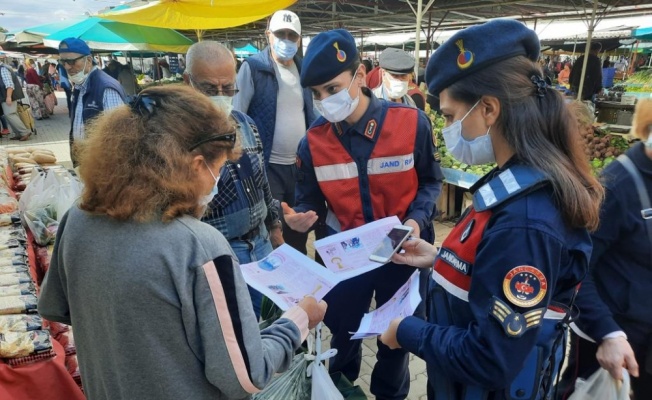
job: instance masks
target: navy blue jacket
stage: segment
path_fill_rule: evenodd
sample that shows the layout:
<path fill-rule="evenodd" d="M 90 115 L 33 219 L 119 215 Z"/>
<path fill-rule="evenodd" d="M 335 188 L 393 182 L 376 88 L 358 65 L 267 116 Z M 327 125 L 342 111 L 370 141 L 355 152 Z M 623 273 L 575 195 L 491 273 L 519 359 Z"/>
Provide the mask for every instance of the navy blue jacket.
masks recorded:
<path fill-rule="evenodd" d="M 259 53 L 246 59 L 244 62 L 248 63 L 251 71 L 255 93 L 247 110 L 241 110 L 250 116 L 254 121 L 259 131 L 263 146 L 263 153 L 265 165 L 269 164 L 275 128 L 277 105 L 277 97 L 279 88 L 275 73 L 271 51 L 269 46 Z M 304 112 L 306 127 L 309 127 L 316 118 L 313 107 L 313 101 L 312 94 L 308 88 L 303 88 Z M 301 59 L 295 56 L 294 61 L 299 72 L 301 72 Z"/>
<path fill-rule="evenodd" d="M 103 98 L 105 89 L 110 88 L 118 92 L 124 101 L 126 101 L 126 96 L 124 90 L 118 81 L 117 81 L 104 72 L 98 69 L 90 73 L 88 77 L 88 89 L 81 100 L 83 105 L 82 112 L 82 119 L 85 125 L 88 120 L 95 118 L 104 111 Z M 72 124 L 74 123 L 76 110 L 79 99 L 80 90 L 77 87 L 73 92 L 71 116 L 70 143 L 73 143 L 73 131 Z"/>
<path fill-rule="evenodd" d="M 560 335 L 557 325 L 561 316 L 559 305 L 568 305 L 576 286 L 588 269 L 591 248 L 590 237 L 587 229 L 572 229 L 563 219 L 543 174 L 529 167 L 510 162 L 500 170 L 496 170 L 480 180 L 471 190 L 474 194 L 473 207 L 465 213 L 443 243 L 434 267 L 428 291 L 429 317 L 428 322 L 412 316 L 403 319 L 398 328 L 397 338 L 400 345 L 426 361 L 429 383 L 437 400 L 486 399 L 543 399 L 549 392 L 551 386 L 541 387 L 546 368 L 555 368 L 560 360 L 562 347 L 553 345 Z"/>
<path fill-rule="evenodd" d="M 634 181 L 631 176 L 619 162 L 614 162 L 603 170 L 603 181 L 606 188 L 606 197 L 601 212 L 600 228 L 592 235 L 594 247 L 590 265 L 591 273 L 583 283 L 576 302 L 581 312 L 577 326 L 591 338 L 599 342 L 604 336 L 614 331 L 623 330 L 628 334 L 630 340 L 638 341 L 632 335 L 633 331 L 645 331 L 652 333 L 652 266 L 650 262 L 652 249 L 645 224 L 640 212 L 641 206 Z M 640 171 L 648 192 L 648 196 L 652 199 L 652 160 L 646 155 L 643 143 L 639 143 L 626 153 Z"/>

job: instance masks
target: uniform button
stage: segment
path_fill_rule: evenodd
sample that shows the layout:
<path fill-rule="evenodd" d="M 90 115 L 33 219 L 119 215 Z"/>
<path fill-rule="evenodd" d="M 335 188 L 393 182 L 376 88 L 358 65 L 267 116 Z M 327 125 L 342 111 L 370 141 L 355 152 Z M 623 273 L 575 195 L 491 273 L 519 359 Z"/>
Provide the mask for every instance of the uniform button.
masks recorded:
<path fill-rule="evenodd" d="M 237 168 L 240 168 L 240 164 L 237 164 Z"/>
<path fill-rule="evenodd" d="M 250 192 L 250 190 L 251 189 L 247 188 L 247 192 Z"/>
<path fill-rule="evenodd" d="M 519 389 L 516 391 L 516 395 L 519 397 L 521 397 L 525 396 L 525 390 L 521 389 Z"/>

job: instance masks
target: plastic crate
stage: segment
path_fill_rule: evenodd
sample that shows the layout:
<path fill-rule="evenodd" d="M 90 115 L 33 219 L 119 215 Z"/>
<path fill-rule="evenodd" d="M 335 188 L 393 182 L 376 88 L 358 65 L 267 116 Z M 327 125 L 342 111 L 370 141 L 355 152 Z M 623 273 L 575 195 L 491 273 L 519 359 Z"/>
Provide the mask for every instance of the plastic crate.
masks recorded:
<path fill-rule="evenodd" d="M 604 88 L 608 88 L 613 86 L 614 79 L 616 70 L 614 66 L 609 68 L 603 68 L 602 71 L 602 85 Z"/>

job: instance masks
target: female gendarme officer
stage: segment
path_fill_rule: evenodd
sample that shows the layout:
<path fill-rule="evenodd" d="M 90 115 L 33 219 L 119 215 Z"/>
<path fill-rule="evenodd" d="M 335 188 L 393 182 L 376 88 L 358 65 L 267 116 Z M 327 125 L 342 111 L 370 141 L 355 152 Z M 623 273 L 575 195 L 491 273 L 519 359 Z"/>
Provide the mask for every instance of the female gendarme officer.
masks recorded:
<path fill-rule="evenodd" d="M 536 62 L 539 52 L 539 42 L 535 33 L 519 22 L 510 20 L 495 20 L 459 32 L 437 50 L 429 62 L 426 73 L 429 91 L 440 98 L 442 112 L 447 122 L 444 138 L 449 151 L 462 162 L 473 164 L 496 162 L 498 167 L 472 187 L 473 203 L 444 242 L 438 256 L 432 246 L 420 240 L 409 241 L 403 246 L 407 253 L 395 256 L 395 261 L 421 267 L 434 266 L 429 289 L 429 322 L 411 317 L 394 320 L 381 339 L 388 347 L 408 349 L 427 362 L 430 399 L 542 399 L 551 391 L 552 378 L 562 361 L 561 343 L 567 313 L 576 287 L 587 271 L 591 243 L 588 230 L 597 228 L 603 189 L 591 173 L 580 146 L 574 121 L 559 94 L 547 88 Z"/>
<path fill-rule="evenodd" d="M 292 229 L 306 231 L 315 221 L 317 215 L 324 216 L 331 231 L 347 230 L 381 218 L 395 215 L 415 229 L 415 236 L 433 240 L 427 228 L 431 224 L 433 207 L 441 189 L 441 172 L 434 160 L 434 149 L 430 122 L 422 111 L 399 104 L 379 100 L 365 86 L 365 68 L 360 62 L 353 37 L 345 30 L 338 29 L 316 35 L 309 44 L 301 73 L 301 85 L 310 88 L 323 117 L 314 122 L 298 146 L 298 160 L 300 177 L 297 187 L 296 205 L 294 211 L 285 206 L 285 220 Z M 384 304 L 409 277 L 415 268 L 390 264 L 340 283 L 326 296 L 329 307 L 325 322 L 333 334 L 331 346 L 339 351 L 329 366 L 330 372 L 341 371 L 351 382 L 358 378 L 361 362 L 361 344 L 359 340 L 351 341 L 349 332 L 356 331 L 374 296 L 378 305 Z M 379 399 L 405 399 L 409 390 L 408 352 L 402 349 L 392 350 L 379 343 L 376 363 L 371 379 L 371 392 Z"/>

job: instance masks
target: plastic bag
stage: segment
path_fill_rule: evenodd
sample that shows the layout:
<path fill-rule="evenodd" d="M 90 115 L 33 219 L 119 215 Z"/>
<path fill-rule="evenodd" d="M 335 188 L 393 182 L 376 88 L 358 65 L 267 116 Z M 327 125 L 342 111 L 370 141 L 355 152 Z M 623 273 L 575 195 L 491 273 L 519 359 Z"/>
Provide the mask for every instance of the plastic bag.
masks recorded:
<path fill-rule="evenodd" d="M 48 172 L 40 172 L 28 185 L 19 202 L 19 207 L 25 224 L 33 234 L 36 242 L 43 247 L 54 242 L 58 228 L 59 221 L 81 194 L 82 187 L 78 180 L 68 172 L 52 170 Z"/>
<path fill-rule="evenodd" d="M 314 362 L 309 365 L 307 371 L 308 376 L 312 376 L 311 400 L 343 400 L 343 396 L 333 382 L 323 362 L 324 361 L 336 355 L 338 350 L 334 349 L 331 349 L 323 353 L 321 351 L 321 331 L 322 323 L 319 323 L 316 328 L 315 357 Z"/>
<path fill-rule="evenodd" d="M 310 400 L 310 383 L 306 375 L 307 364 L 306 355 L 302 353 L 295 356 L 290 367 L 287 371 L 273 379 L 261 392 L 254 394 L 252 398 L 256 400 Z"/>
<path fill-rule="evenodd" d="M 568 400 L 629 400 L 630 386 L 630 379 L 627 370 L 623 369 L 623 379 L 622 383 L 613 379 L 607 370 L 601 368 L 590 376 L 586 381 L 580 378 L 576 380 L 575 390 Z"/>

